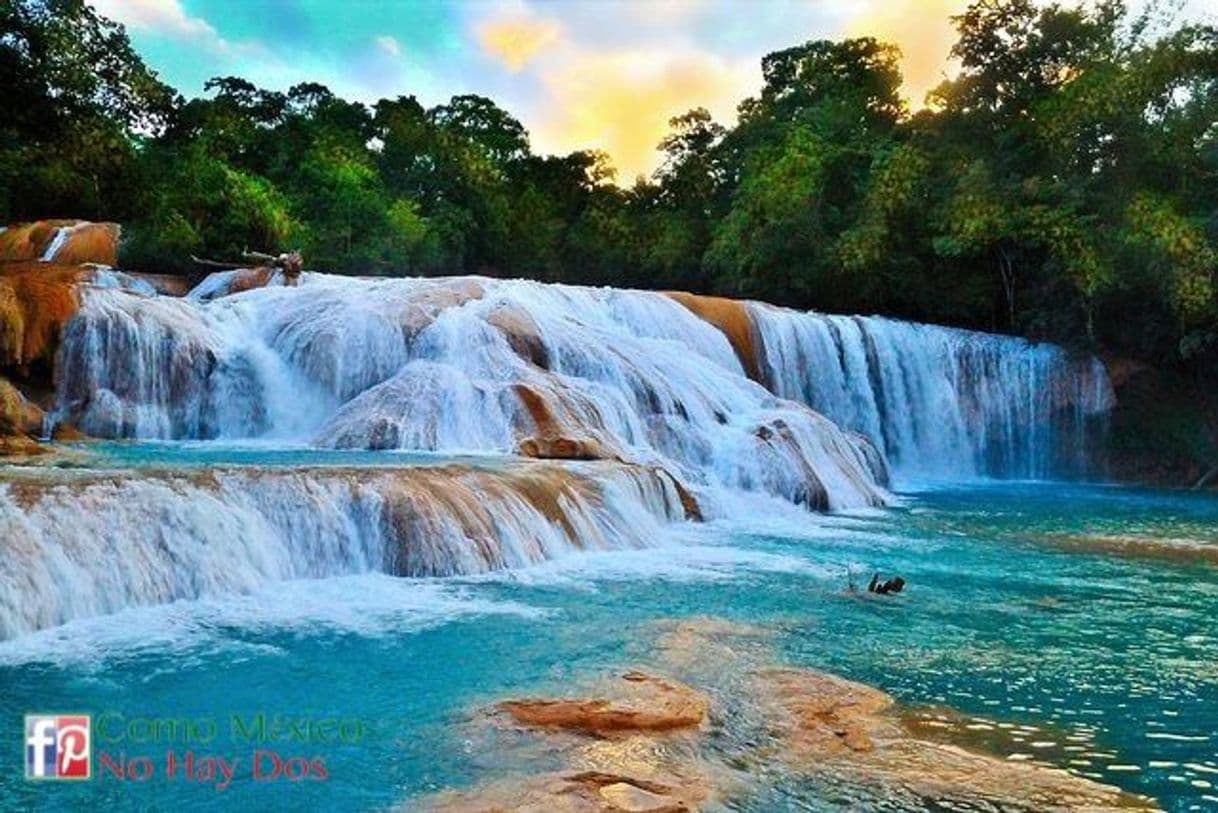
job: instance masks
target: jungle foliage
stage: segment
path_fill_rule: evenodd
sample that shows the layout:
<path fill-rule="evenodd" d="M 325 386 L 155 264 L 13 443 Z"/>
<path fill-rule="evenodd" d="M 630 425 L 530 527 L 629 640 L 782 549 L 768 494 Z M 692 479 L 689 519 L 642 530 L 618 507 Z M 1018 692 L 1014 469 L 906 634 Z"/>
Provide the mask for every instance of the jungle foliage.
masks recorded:
<path fill-rule="evenodd" d="M 764 57 L 762 89 L 741 104 L 735 125 L 718 124 L 701 108 L 673 117 L 658 172 L 620 187 L 605 155 L 586 150 L 556 157 L 533 154 L 523 125 L 488 98 L 465 94 L 428 109 L 411 95 L 367 105 L 346 101 L 317 83 L 274 92 L 233 76 L 209 81 L 206 98 L 184 99 L 144 65 L 119 27 L 76 0 L 18 0 L 0 7 L 0 222 L 65 215 L 122 221 L 127 227 L 123 263 L 151 270 L 186 270 L 189 255 L 232 256 L 245 249 L 301 248 L 312 267 L 352 274 L 423 275 L 469 272 L 579 283 L 678 289 L 758 298 L 796 307 L 890 315 L 1028 335 L 1107 350 L 1213 374 L 1218 343 L 1218 29 L 1176 22 L 1153 9 L 1136 16 L 1115 0 L 1072 6 L 1017 0 L 977 0 L 956 20 L 955 72 L 914 113 L 902 99 L 898 50 L 871 38 L 808 42 Z"/>

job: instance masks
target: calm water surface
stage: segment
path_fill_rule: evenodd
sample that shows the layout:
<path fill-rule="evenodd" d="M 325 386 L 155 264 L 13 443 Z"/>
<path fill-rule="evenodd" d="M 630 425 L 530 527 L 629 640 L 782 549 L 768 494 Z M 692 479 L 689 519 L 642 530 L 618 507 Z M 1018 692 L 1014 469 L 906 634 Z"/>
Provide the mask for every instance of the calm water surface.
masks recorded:
<path fill-rule="evenodd" d="M 847 517 L 749 518 L 685 529 L 653 550 L 572 557 L 531 570 L 480 578 L 421 581 L 365 576 L 278 585 L 256 594 L 132 610 L 0 643 L 0 743 L 0 809 L 130 809 L 382 810 L 440 788 L 467 786 L 514 771 L 546 769 L 468 734 L 471 712 L 505 696 L 558 691 L 611 670 L 654 662 L 657 631 L 668 619 L 713 616 L 761 626 L 773 634 L 755 660 L 816 667 L 879 686 L 912 707 L 949 707 L 963 714 L 976 738 L 1010 758 L 1042 760 L 1153 797 L 1170 810 L 1218 809 L 1218 571 L 1218 500 L 1212 496 L 1103 487 L 1008 483 L 907 492 L 895 509 Z M 95 741 L 95 753 L 153 759 L 158 772 L 146 781 L 118 781 L 107 773 L 73 786 L 25 783 L 21 775 L 22 713 L 82 710 L 107 719 L 110 741 Z M 254 720 L 259 713 L 300 721 L 339 718 L 359 735 L 324 743 L 288 732 L 263 745 L 281 757 L 321 758 L 328 778 L 257 783 L 250 775 L 251 744 L 233 735 L 230 719 Z M 769 775 L 728 802 L 734 809 L 841 808 L 816 787 Z M 242 759 L 235 779 L 225 790 L 162 776 L 166 749 Z M 128 725 L 149 718 L 216 726 L 207 742 L 142 742 Z M 729 756 L 750 734 L 748 720 L 733 720 L 729 695 L 711 725 L 708 748 Z M 910 582 L 905 594 L 888 600 L 849 594 L 847 583 L 865 584 L 874 570 L 901 574 Z M 158 453 L 135 449 L 121 465 L 139 465 Z M 153 465 L 182 465 L 168 449 Z M 308 463 L 285 451 L 284 466 Z M 249 463 L 268 462 L 251 449 Z"/>

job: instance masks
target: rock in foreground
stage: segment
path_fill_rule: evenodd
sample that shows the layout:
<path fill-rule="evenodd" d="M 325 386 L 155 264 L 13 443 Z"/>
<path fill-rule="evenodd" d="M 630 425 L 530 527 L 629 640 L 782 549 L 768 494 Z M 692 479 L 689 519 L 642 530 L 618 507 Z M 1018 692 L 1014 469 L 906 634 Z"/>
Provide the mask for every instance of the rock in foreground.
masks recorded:
<path fill-rule="evenodd" d="M 424 805 L 424 809 L 448 813 L 484 811 L 515 811 L 521 813 L 682 813 L 698 809 L 705 797 L 702 787 L 681 777 L 665 777 L 661 780 L 640 779 L 600 770 L 539 775 L 517 782 L 510 781 L 492 784 L 470 793 L 446 794 Z"/>
<path fill-rule="evenodd" d="M 866 788 L 883 787 L 888 798 L 914 804 L 929 802 L 942 806 L 965 804 L 982 809 L 1030 811 L 1108 811 L 1153 808 L 1147 800 L 1067 772 L 1027 762 L 1014 762 L 917 737 L 895 715 L 893 698 L 878 689 L 824 673 L 807 670 L 774 669 L 757 674 L 757 688 L 773 716 L 773 727 L 783 745 L 778 755 L 794 771 L 831 779 L 834 783 Z"/>
<path fill-rule="evenodd" d="M 544 728 L 572 730 L 587 734 L 610 735 L 625 732 L 650 731 L 654 732 L 697 727 L 702 723 L 708 708 L 707 696 L 682 684 L 637 671 L 631 671 L 624 674 L 612 687 L 618 695 L 614 698 L 572 699 L 531 699 L 502 702 L 498 707 L 519 723 Z"/>

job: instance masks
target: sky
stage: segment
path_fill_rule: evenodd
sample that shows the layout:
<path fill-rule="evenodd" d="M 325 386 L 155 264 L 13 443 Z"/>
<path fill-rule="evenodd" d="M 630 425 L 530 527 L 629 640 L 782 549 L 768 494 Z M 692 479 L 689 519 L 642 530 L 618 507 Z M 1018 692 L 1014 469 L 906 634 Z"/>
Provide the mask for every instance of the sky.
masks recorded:
<path fill-rule="evenodd" d="M 489 96 L 525 124 L 536 153 L 562 153 L 589 148 L 605 150 L 618 170 L 619 184 L 653 171 L 660 161 L 655 147 L 666 132 L 668 119 L 697 106 L 707 107 L 720 123 L 732 123 L 737 103 L 761 88 L 760 60 L 765 54 L 812 39 L 870 35 L 895 43 L 902 49 L 906 96 L 915 107 L 944 76 L 953 35 L 949 17 L 963 9 L 963 0 L 485 0 L 90 0 L 99 13 L 125 24 L 136 49 L 160 77 L 188 96 L 202 95 L 204 81 L 216 75 L 239 75 L 264 88 L 283 90 L 300 81 L 319 81 L 343 97 L 370 103 L 380 98 L 414 94 L 427 107 L 464 92 Z"/>

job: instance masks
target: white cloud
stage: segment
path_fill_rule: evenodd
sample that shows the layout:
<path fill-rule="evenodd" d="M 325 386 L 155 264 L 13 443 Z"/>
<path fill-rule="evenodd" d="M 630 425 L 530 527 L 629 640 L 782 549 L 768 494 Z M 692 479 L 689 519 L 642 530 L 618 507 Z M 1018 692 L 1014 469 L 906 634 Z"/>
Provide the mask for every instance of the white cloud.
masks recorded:
<path fill-rule="evenodd" d="M 379 50 L 388 55 L 394 57 L 399 57 L 401 54 L 401 47 L 399 42 L 393 37 L 389 35 L 381 35 L 374 38 L 374 44 Z"/>
<path fill-rule="evenodd" d="M 230 46 L 207 21 L 199 17 L 188 16 L 178 0 L 91 0 L 91 5 L 103 16 L 122 23 L 134 31 L 159 35 L 182 41 L 187 41 L 218 50 L 227 50 Z"/>

